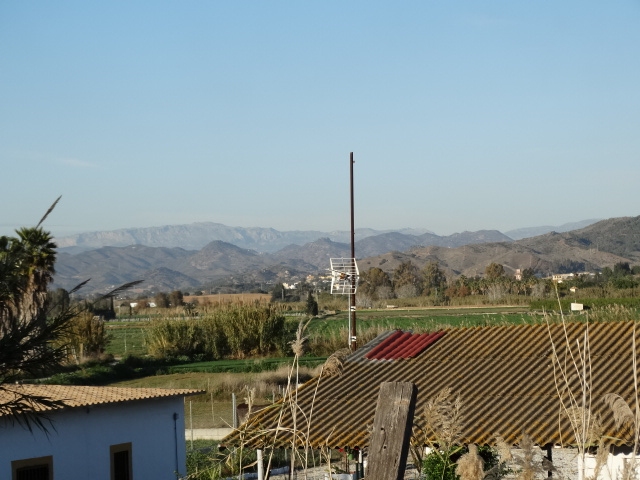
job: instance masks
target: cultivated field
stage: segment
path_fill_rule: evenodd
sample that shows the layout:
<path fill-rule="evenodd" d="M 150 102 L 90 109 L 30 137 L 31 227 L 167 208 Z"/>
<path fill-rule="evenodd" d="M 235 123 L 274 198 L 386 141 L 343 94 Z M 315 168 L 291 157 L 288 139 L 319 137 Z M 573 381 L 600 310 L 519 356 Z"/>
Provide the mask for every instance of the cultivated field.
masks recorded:
<path fill-rule="evenodd" d="M 193 388 L 205 391 L 203 395 L 189 398 L 185 407 L 185 417 L 187 424 L 197 428 L 225 427 L 231 423 L 231 395 L 235 392 L 239 403 L 244 402 L 248 385 L 256 390 L 256 404 L 267 403 L 277 397 L 280 390 L 289 380 L 291 358 L 271 358 L 266 359 L 223 360 L 182 364 L 168 367 L 166 375 L 158 375 L 117 383 L 118 386 L 172 388 Z M 541 321 L 541 316 L 530 312 L 522 307 L 505 307 L 452 308 L 401 308 L 378 310 L 360 310 L 356 313 L 360 345 L 386 330 L 396 328 L 418 331 L 430 331 L 457 326 L 475 326 L 493 324 L 529 323 Z M 111 321 L 106 325 L 111 338 L 107 352 L 119 357 L 130 355 L 143 355 L 147 354 L 145 331 L 150 325 L 151 321 Z M 311 342 L 323 342 L 327 351 L 346 347 L 348 312 L 339 312 L 311 320 L 307 331 Z M 326 357 L 305 357 L 301 358 L 302 372 L 300 382 L 312 376 L 315 367 L 323 362 Z M 265 295 L 221 295 L 221 302 L 261 300 Z M 289 322 L 297 324 L 304 316 L 287 316 Z M 191 298 L 218 299 L 217 295 Z M 283 312 L 290 315 L 296 312 Z"/>
<path fill-rule="evenodd" d="M 184 296 L 184 302 L 195 303 L 202 305 L 214 305 L 234 303 L 265 302 L 270 302 L 271 294 L 251 293 L 243 293 L 241 294 L 226 294 L 194 295 Z"/>

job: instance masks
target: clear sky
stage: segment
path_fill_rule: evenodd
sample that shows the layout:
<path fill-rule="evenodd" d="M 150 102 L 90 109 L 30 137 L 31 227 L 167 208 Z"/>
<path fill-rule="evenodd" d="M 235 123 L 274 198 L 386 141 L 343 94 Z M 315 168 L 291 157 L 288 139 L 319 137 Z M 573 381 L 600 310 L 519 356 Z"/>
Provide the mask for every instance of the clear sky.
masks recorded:
<path fill-rule="evenodd" d="M 19 226 L 35 224 L 57 196 L 64 197 L 45 225 L 58 237 L 77 232 L 210 221 L 234 226 L 326 230 L 349 230 L 349 152 L 354 151 L 356 226 L 380 229 L 425 228 L 440 234 L 482 229 L 507 229 L 640 214 L 640 0 L 631 1 L 314 1 L 30 1 L 4 0 L 0 6 L 0 234 L 10 234 Z"/>

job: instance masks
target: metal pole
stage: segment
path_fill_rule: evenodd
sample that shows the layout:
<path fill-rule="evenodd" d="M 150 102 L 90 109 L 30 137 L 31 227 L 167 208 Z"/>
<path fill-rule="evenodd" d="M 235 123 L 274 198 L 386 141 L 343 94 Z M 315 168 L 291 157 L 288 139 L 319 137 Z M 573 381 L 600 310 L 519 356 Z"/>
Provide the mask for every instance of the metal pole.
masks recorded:
<path fill-rule="evenodd" d="M 264 480 L 264 473 L 263 454 L 263 450 L 258 448 L 257 453 L 257 468 L 258 480 Z"/>
<path fill-rule="evenodd" d="M 237 405 L 236 397 L 235 393 L 232 393 L 232 425 L 234 429 L 237 429 L 238 427 Z"/>
<path fill-rule="evenodd" d="M 350 309 L 349 313 L 350 323 L 349 321 L 350 334 L 349 345 L 351 351 L 355 351 L 357 347 L 356 334 L 356 300 L 355 295 L 356 279 L 354 274 L 352 277 L 352 292 L 350 296 Z M 353 158 L 353 151 L 350 154 L 350 200 L 351 222 L 351 254 L 352 262 L 355 262 L 355 244 L 354 209 L 354 193 L 353 170 L 354 161 Z M 355 263 L 352 266 L 352 271 L 355 271 Z"/>
<path fill-rule="evenodd" d="M 189 408 L 190 422 L 191 442 L 191 449 L 193 450 L 194 435 L 193 426 L 192 404 L 192 401 L 189 401 Z"/>

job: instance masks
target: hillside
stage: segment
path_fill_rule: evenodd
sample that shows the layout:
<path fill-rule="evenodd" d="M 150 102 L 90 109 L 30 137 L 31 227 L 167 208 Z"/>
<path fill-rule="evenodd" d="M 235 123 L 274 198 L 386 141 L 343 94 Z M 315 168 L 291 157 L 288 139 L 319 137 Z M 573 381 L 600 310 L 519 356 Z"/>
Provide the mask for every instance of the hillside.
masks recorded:
<path fill-rule="evenodd" d="M 581 221 L 567 223 L 557 226 L 549 226 L 551 225 L 532 227 L 528 227 L 510 230 L 503 233 L 514 240 L 518 240 L 543 235 L 547 233 L 554 232 L 562 233 L 585 228 L 586 227 L 600 221 L 602 219 L 590 219 Z"/>
<path fill-rule="evenodd" d="M 503 264 L 508 272 L 530 267 L 544 275 L 575 271 L 592 271 L 621 262 L 640 263 L 640 216 L 605 220 L 576 231 L 561 233 L 552 232 L 540 236 L 513 241 L 496 231 L 465 232 L 445 237 L 439 237 L 432 234 L 409 235 L 396 232 L 367 237 L 356 242 L 356 253 L 361 271 L 376 266 L 391 273 L 401 262 L 410 260 L 420 268 L 430 261 L 437 261 L 451 275 L 475 276 L 483 274 L 485 267 L 493 262 Z M 92 278 L 84 293 L 103 292 L 116 285 L 139 279 L 148 279 L 144 288 L 186 289 L 223 282 L 238 284 L 285 281 L 293 277 L 303 278 L 306 274 L 327 272 L 330 257 L 350 257 L 350 245 L 322 238 L 302 245 L 291 244 L 274 253 L 262 253 L 218 240 L 210 242 L 199 250 L 134 245 L 126 247 L 105 247 L 72 255 L 61 252 L 56 266 L 55 285 L 69 289 L 87 278 Z M 439 245 L 424 245 L 431 240 Z M 508 240 L 495 242 L 494 238 Z"/>
<path fill-rule="evenodd" d="M 556 273 L 580 271 L 594 271 L 621 262 L 640 263 L 640 217 L 631 217 L 605 220 L 576 231 L 561 233 L 552 232 L 539 236 L 511 242 L 488 243 L 471 245 L 455 248 L 429 247 L 414 247 L 404 253 L 394 252 L 361 260 L 359 264 L 362 270 L 372 267 L 378 267 L 389 272 L 393 271 L 401 262 L 410 260 L 420 268 L 431 261 L 436 261 L 452 275 L 464 275 L 469 276 L 482 275 L 486 266 L 493 262 L 502 264 L 509 273 L 513 274 L 516 269 L 531 268 L 545 275 Z"/>

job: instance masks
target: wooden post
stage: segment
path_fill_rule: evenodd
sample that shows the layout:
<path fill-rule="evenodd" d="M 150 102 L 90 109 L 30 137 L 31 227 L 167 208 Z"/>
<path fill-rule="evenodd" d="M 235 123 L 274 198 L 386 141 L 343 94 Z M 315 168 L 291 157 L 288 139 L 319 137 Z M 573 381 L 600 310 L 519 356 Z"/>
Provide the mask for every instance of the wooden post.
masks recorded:
<path fill-rule="evenodd" d="M 380 387 L 368 457 L 368 470 L 366 474 L 366 480 L 403 480 L 409 448 L 417 394 L 417 388 L 414 384 L 406 382 L 383 382 Z"/>

